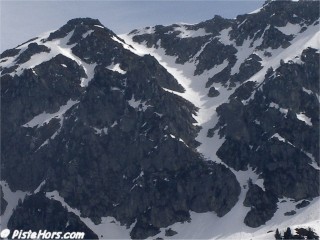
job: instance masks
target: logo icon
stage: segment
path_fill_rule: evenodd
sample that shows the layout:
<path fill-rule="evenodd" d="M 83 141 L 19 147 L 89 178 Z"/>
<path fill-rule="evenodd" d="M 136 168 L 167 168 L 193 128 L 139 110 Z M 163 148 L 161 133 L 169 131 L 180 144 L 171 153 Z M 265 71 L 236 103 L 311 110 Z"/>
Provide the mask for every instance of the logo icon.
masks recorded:
<path fill-rule="evenodd" d="M 0 237 L 3 238 L 7 238 L 9 236 L 10 232 L 10 230 L 8 229 L 3 229 L 0 234 Z"/>

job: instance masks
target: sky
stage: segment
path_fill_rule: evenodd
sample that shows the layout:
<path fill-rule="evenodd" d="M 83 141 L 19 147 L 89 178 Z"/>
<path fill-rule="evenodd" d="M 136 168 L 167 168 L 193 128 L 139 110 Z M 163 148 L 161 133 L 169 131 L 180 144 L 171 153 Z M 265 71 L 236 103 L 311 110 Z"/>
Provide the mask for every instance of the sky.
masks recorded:
<path fill-rule="evenodd" d="M 150 0 L 140 1 L 132 0 L 128 1 L 118 0 L 103 0 L 97 1 L 89 0 L 85 1 L 81 0 L 75 1 L 51 0 L 36 0 L 30 1 L 22 0 L 18 1 L 14 0 L 0 0 L 0 52 L 18 45 L 44 32 L 58 29 L 70 19 L 80 17 L 89 17 L 99 19 L 102 24 L 113 31 L 118 34 L 126 33 L 138 28 L 157 25 L 166 25 L 183 22 L 186 23 L 196 23 L 213 18 L 215 14 L 227 18 L 235 18 L 237 15 L 251 12 L 261 7 L 264 1 L 260 0 L 243 1 L 241 0 L 209 0 L 205 1 L 189 0 L 178 0 L 174 1 L 162 0 L 154 1 Z"/>

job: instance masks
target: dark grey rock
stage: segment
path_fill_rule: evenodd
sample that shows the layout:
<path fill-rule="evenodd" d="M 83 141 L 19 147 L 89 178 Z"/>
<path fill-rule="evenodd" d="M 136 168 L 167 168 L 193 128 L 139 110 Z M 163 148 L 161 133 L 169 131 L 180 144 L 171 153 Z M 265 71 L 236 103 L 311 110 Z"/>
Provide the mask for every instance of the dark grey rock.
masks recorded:
<path fill-rule="evenodd" d="M 212 87 L 209 89 L 208 96 L 211 97 L 216 97 L 220 95 L 220 92 L 219 91 L 214 88 L 216 87 Z"/>
<path fill-rule="evenodd" d="M 21 53 L 20 54 L 17 58 L 16 61 L 17 64 L 21 64 L 27 62 L 31 57 L 32 56 L 39 53 L 44 52 L 50 53 L 48 52 L 52 51 L 47 47 L 43 45 L 38 45 L 38 44 L 33 42 L 28 45 L 28 48 Z"/>
<path fill-rule="evenodd" d="M 137 221 L 131 232 L 132 238 L 145 238 L 157 234 L 160 228 L 167 227 L 177 222 L 184 222 L 190 219 L 189 211 L 203 212 L 215 211 L 219 217 L 225 215 L 237 202 L 240 191 L 240 187 L 233 173 L 222 165 L 206 162 L 195 149 L 199 144 L 195 139 L 200 129 L 193 125 L 197 109 L 193 104 L 174 94 L 167 92 L 163 88 L 183 92 L 182 86 L 151 56 L 140 57 L 125 49 L 116 41 L 111 39 L 116 36 L 106 28 L 95 29 L 96 20 L 79 19 L 69 22 L 65 26 L 50 35 L 47 41 L 71 34 L 70 43 L 77 42 L 71 51 L 86 63 L 96 63 L 93 78 L 86 88 L 80 87 L 81 79 L 88 77 L 83 67 L 76 62 L 62 55 L 58 55 L 50 60 L 13 77 L 7 74 L 1 79 L 2 103 L 1 114 L 3 127 L 2 136 L 6 143 L 1 147 L 4 159 L 1 163 L 6 172 L 1 176 L 10 184 L 11 190 L 20 189 L 32 192 L 45 179 L 46 183 L 41 191 L 45 192 L 57 190 L 69 205 L 80 210 L 82 216 L 91 218 L 94 223 L 98 224 L 103 216 L 112 216 L 122 224 L 128 226 Z M 40 127 L 21 127 L 40 113 L 55 113 L 70 100 L 79 102 L 63 114 L 63 120 L 53 119 Z M 125 74 L 121 74 L 106 68 L 112 63 L 119 63 Z M 38 228 L 42 220 L 38 215 L 26 215 Z M 11 220 L 16 226 L 27 218 L 19 218 L 18 213 Z M 82 34 L 89 29 L 94 29 L 91 35 L 82 39 Z M 129 101 L 139 101 L 140 105 L 129 104 Z M 50 213 L 46 224 L 53 223 Z M 18 146 L 17 151 L 11 152 L 12 146 Z M 22 210 L 28 212 L 29 206 L 24 206 Z M 12 171 L 20 176 L 16 178 Z M 38 202 L 47 202 L 43 198 Z M 46 203 L 46 208 L 52 204 Z"/>
<path fill-rule="evenodd" d="M 286 212 L 285 211 L 284 216 L 292 216 L 296 214 L 296 211 L 292 210 L 288 212 Z"/>
<path fill-rule="evenodd" d="M 309 205 L 311 203 L 309 201 L 305 200 L 302 201 L 302 202 L 296 205 L 297 210 L 298 209 L 303 208 Z"/>
<path fill-rule="evenodd" d="M 229 65 L 228 66 L 232 67 L 235 63 L 236 59 L 233 55 L 238 51 L 231 45 L 225 45 L 218 40 L 219 39 L 214 39 L 207 44 L 201 53 L 197 58 L 198 62 L 197 67 L 196 65 L 195 75 L 199 75 L 203 73 L 205 70 L 209 70 L 210 69 L 216 65 L 218 65 L 222 64 L 224 60 L 228 60 L 229 61 Z"/>
<path fill-rule="evenodd" d="M 11 49 L 5 50 L 2 54 L 1 52 L 0 58 L 1 56 L 1 60 L 2 58 L 11 57 L 18 55 L 21 50 L 19 49 L 17 49 L 13 48 L 15 49 Z"/>
<path fill-rule="evenodd" d="M 276 196 L 272 192 L 263 190 L 258 186 L 249 182 L 249 189 L 243 204 L 247 207 L 251 207 L 251 209 L 246 216 L 244 220 L 244 223 L 249 226 L 255 228 L 260 226 L 265 223 L 272 218 L 277 209 L 277 204 L 278 200 Z"/>
<path fill-rule="evenodd" d="M 4 198 L 3 189 L 2 191 L 2 186 L 0 186 L 0 200 L 1 210 L 0 215 L 4 215 L 3 214 L 5 211 L 8 204 L 8 203 Z"/>
<path fill-rule="evenodd" d="M 98 236 L 81 221 L 80 218 L 73 213 L 68 212 L 68 210 L 61 205 L 61 203 L 55 200 L 48 199 L 48 198 L 40 193 L 28 196 L 27 196 L 23 202 L 20 202 L 14 211 L 8 223 L 8 229 L 17 229 L 27 231 L 31 230 L 33 231 L 46 230 L 50 232 L 84 232 L 84 239 L 98 239 Z"/>
<path fill-rule="evenodd" d="M 308 164 L 312 161 L 299 149 L 305 149 L 315 155 L 315 161 L 319 163 L 318 152 L 318 144 L 319 134 L 313 134 L 319 130 L 318 118 L 314 113 L 318 114 L 317 103 L 314 95 L 305 93 L 301 90 L 303 87 L 317 93 L 319 92 L 319 87 L 315 85 L 319 78 L 318 71 L 318 61 L 312 62 L 306 61 L 302 66 L 291 62 L 284 63 L 275 71 L 270 69 L 265 77 L 262 90 L 255 91 L 254 83 L 250 86 L 242 85 L 230 98 L 230 102 L 217 107 L 217 111 L 220 117 L 219 122 L 208 134 L 212 134 L 215 130 L 220 136 L 225 136 L 226 140 L 217 152 L 218 157 L 237 170 L 245 170 L 248 164 L 257 168 L 265 180 L 265 188 L 280 197 L 285 196 L 299 200 L 319 196 L 319 172 Z M 320 57 L 313 49 L 309 48 L 303 51 L 301 59 L 313 59 Z M 296 113 L 303 112 L 312 119 L 312 127 L 297 119 Z M 270 103 L 277 103 L 282 109 L 289 109 L 286 114 L 282 113 L 276 107 L 270 107 Z M 289 142 L 286 143 L 272 137 L 277 133 Z M 240 102 L 248 98 L 254 93 L 254 99 L 246 104 Z"/>
<path fill-rule="evenodd" d="M 166 229 L 165 232 L 165 236 L 169 237 L 172 236 L 176 235 L 178 233 L 170 228 L 168 229 Z"/>

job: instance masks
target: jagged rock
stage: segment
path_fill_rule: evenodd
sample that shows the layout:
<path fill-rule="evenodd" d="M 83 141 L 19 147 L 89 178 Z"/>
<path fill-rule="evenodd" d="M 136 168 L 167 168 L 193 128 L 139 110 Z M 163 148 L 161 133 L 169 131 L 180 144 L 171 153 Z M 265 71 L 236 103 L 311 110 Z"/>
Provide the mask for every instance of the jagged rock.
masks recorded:
<path fill-rule="evenodd" d="M 2 54 L 1 52 L 1 59 L 4 58 L 16 56 L 18 53 L 19 55 L 20 49 L 7 49 L 9 50 L 5 50 Z"/>
<path fill-rule="evenodd" d="M 170 228 L 168 229 L 166 229 L 165 232 L 165 236 L 169 237 L 172 236 L 176 235 L 178 233 Z"/>
<path fill-rule="evenodd" d="M 303 208 L 309 205 L 311 203 L 309 201 L 305 200 L 302 201 L 302 202 L 296 205 L 297 210 L 298 209 Z"/>
<path fill-rule="evenodd" d="M 284 216 L 291 216 L 296 214 L 296 211 L 292 210 L 288 212 L 286 212 L 285 211 Z"/>
<path fill-rule="evenodd" d="M 255 228 L 260 226 L 265 223 L 272 218 L 277 209 L 277 197 L 272 192 L 263 190 L 258 186 L 249 182 L 249 189 L 247 193 L 246 197 L 243 203 L 245 207 L 251 207 L 251 210 L 247 214 L 244 220 L 244 223 L 249 226 Z"/>
<path fill-rule="evenodd" d="M 240 66 L 239 69 L 239 73 L 234 74 L 231 78 L 230 81 L 237 82 L 243 82 L 251 77 L 258 72 L 263 68 L 260 61 L 262 60 L 260 57 L 255 54 L 251 54 Z M 237 89 L 237 90 L 243 86 L 247 84 L 253 84 L 253 82 L 246 82 L 238 88 Z"/>
<path fill-rule="evenodd" d="M 236 99 L 241 101 L 250 98 L 250 97 L 255 89 L 257 84 L 255 82 L 249 81 L 244 83 L 239 87 L 235 90 L 235 92 L 228 98 L 232 99 Z"/>
<path fill-rule="evenodd" d="M 266 75 L 263 90 L 255 91 L 253 83 L 249 88 L 245 85 L 241 86 L 230 98 L 230 102 L 217 107 L 217 111 L 220 116 L 218 125 L 210 131 L 217 131 L 220 135 L 225 136 L 226 140 L 217 152 L 217 156 L 230 166 L 238 170 L 245 170 L 248 164 L 259 169 L 265 180 L 265 187 L 280 197 L 284 196 L 293 198 L 297 200 L 319 196 L 319 182 L 313 178 L 319 178 L 318 171 L 309 165 L 311 160 L 300 149 L 312 153 L 316 162 L 319 162 L 318 153 L 318 144 L 319 134 L 313 134 L 319 130 L 318 117 L 313 114 L 319 111 L 314 107 L 320 105 L 316 100 L 315 95 L 306 93 L 302 88 L 309 89 L 315 93 L 319 93 L 319 87 L 315 85 L 319 78 L 317 71 L 318 64 L 306 62 L 302 65 L 291 62 L 283 63 L 276 71 L 272 70 Z M 297 114 L 302 112 L 311 117 L 312 125 L 307 124 L 297 119 Z M 307 59 L 312 59 L 319 55 L 313 49 L 305 49 L 301 56 L 308 55 Z M 243 100 L 249 97 L 254 93 L 254 101 L 243 104 Z M 302 176 L 313 176 L 312 178 Z"/>
<path fill-rule="evenodd" d="M 216 97 L 220 95 L 219 91 L 217 90 L 213 87 L 212 86 L 209 90 L 208 95 L 210 97 Z"/>
<path fill-rule="evenodd" d="M 235 60 L 234 54 L 238 51 L 231 45 L 225 45 L 222 43 L 217 39 L 216 39 L 209 42 L 201 53 L 197 58 L 198 63 L 195 71 L 195 75 L 199 75 L 205 71 L 210 69 L 216 65 L 219 65 L 223 63 L 223 61 L 228 60 L 229 64 L 227 65 L 231 67 L 235 64 L 236 58 Z"/>

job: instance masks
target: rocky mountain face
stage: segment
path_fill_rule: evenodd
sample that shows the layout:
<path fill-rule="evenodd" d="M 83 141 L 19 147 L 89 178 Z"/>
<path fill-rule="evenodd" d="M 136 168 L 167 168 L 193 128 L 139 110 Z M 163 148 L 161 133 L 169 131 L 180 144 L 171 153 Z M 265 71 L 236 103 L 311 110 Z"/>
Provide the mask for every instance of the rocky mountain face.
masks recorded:
<path fill-rule="evenodd" d="M 185 25 L 157 26 L 140 30 L 134 30 L 129 35 L 132 41 L 153 49 L 163 49 L 166 55 L 176 58 L 175 64 L 190 64 L 194 66 L 193 77 L 205 75 L 203 82 L 203 92 L 210 98 L 217 98 L 220 94 L 218 89 L 229 90 L 229 97 L 223 101 L 217 100 L 216 113 L 218 117 L 217 123 L 207 130 L 207 138 L 219 137 L 224 139 L 216 153 L 217 158 L 236 171 L 245 171 L 251 168 L 264 180 L 263 186 L 254 185 L 250 187 L 243 205 L 251 208 L 244 220 L 245 224 L 251 227 L 258 227 L 270 220 L 277 209 L 278 199 L 285 197 L 296 200 L 309 199 L 319 196 L 319 76 L 319 46 L 312 41 L 319 27 L 319 2 L 302 2 L 276 1 L 265 3 L 262 9 L 254 13 L 239 16 L 235 19 L 229 20 L 216 16 L 211 20 L 194 25 Z M 211 160 L 216 160 L 212 154 Z M 304 37 L 308 40 L 301 41 Z"/>
<path fill-rule="evenodd" d="M 273 217 L 282 198 L 308 202 L 319 196 L 319 47 L 316 40 L 319 26 L 319 10 L 317 2 L 277 2 L 268 2 L 257 12 L 240 16 L 231 20 L 216 16 L 212 19 L 195 25 L 178 24 L 145 28 L 120 37 L 105 27 L 97 20 L 86 18 L 73 19 L 56 31 L 33 39 L 1 54 L 0 66 L 1 76 L 1 119 L 2 123 L 1 160 L 1 214 L 5 217 L 1 227 L 29 230 L 47 229 L 53 231 L 84 231 L 87 238 L 108 238 L 108 233 L 102 234 L 93 227 L 101 225 L 106 217 L 112 217 L 129 231 L 131 238 L 145 238 L 156 235 L 164 229 L 167 236 L 177 234 L 170 227 L 173 223 L 190 221 L 190 211 L 199 213 L 212 212 L 221 218 L 231 211 L 238 202 L 249 209 L 243 221 L 248 226 L 254 228 L 263 225 Z M 189 98 L 190 88 L 155 56 L 160 52 L 174 59 L 174 68 L 191 69 L 190 81 L 201 86 L 194 89 L 204 101 L 198 104 L 197 99 Z M 243 184 L 238 174 L 252 168 L 263 184 L 248 177 Z M 25 192 L 23 199 L 12 208 L 13 197 L 16 190 Z M 205 111 L 210 117 L 203 125 L 199 120 Z M 140 47 L 144 49 L 143 55 L 137 51 Z M 204 151 L 204 145 L 213 150 Z M 246 199 L 240 199 L 243 192 Z"/>
<path fill-rule="evenodd" d="M 86 19 L 74 19 L 58 30 L 43 38 L 33 40 L 13 50 L 5 51 L 2 55 L 2 137 L 2 177 L 9 185 L 12 190 L 21 190 L 29 192 L 23 203 L 19 204 L 8 222 L 8 228 L 21 228 L 27 230 L 34 224 L 36 230 L 46 225 L 58 230 L 62 223 L 59 219 L 72 218 L 75 225 L 83 228 L 78 216 L 72 216 L 66 212 L 51 220 L 51 215 L 58 211 L 65 211 L 59 202 L 46 197 L 47 192 L 57 191 L 67 204 L 81 211 L 81 216 L 90 218 L 98 225 L 104 216 L 113 216 L 122 224 L 129 226 L 136 222 L 131 232 L 132 238 L 144 238 L 156 234 L 161 227 L 166 227 L 176 222 L 189 220 L 189 210 L 200 212 L 214 211 L 220 216 L 224 215 L 236 204 L 240 191 L 240 187 L 233 173 L 223 165 L 205 162 L 195 148 L 199 144 L 195 139 L 199 127 L 194 126 L 195 121 L 192 114 L 196 114 L 197 109 L 193 104 L 178 96 L 168 92 L 168 89 L 181 92 L 185 89 L 151 56 L 139 56 L 124 48 L 124 42 L 106 28 L 102 27 L 98 20 Z M 46 221 L 42 221 L 43 215 L 34 214 L 34 208 L 40 205 L 51 213 Z M 25 219 L 31 219 L 29 225 L 22 224 Z M 35 191 L 42 182 L 41 188 Z"/>

